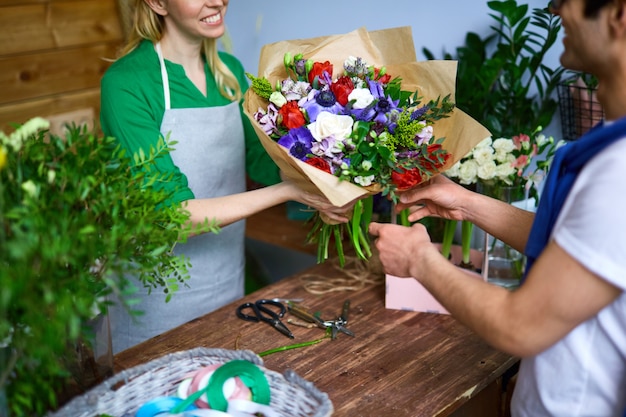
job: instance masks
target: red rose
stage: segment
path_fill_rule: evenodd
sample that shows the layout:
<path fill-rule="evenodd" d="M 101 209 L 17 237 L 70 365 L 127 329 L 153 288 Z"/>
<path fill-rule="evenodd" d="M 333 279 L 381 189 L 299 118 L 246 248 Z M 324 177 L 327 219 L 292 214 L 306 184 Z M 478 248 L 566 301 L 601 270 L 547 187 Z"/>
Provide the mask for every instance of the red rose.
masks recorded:
<path fill-rule="evenodd" d="M 342 76 L 336 80 L 333 84 L 331 84 L 330 88 L 334 95 L 338 103 L 344 106 L 348 103 L 348 97 L 350 93 L 354 90 L 354 84 L 350 77 Z"/>
<path fill-rule="evenodd" d="M 312 166 L 328 173 L 331 174 L 331 171 L 330 166 L 327 161 L 320 157 L 315 157 L 304 161 L 308 164 Z"/>
<path fill-rule="evenodd" d="M 309 83 L 313 83 L 315 77 L 321 78 L 324 71 L 328 73 L 330 77 L 332 77 L 333 71 L 333 65 L 328 61 L 323 62 L 325 63 L 315 62 L 313 65 L 311 70 L 309 71 L 308 76 Z"/>
<path fill-rule="evenodd" d="M 411 188 L 421 183 L 422 181 L 422 177 L 420 173 L 418 168 L 414 168 L 409 170 L 403 168 L 399 168 L 402 170 L 399 172 L 394 170 L 391 175 L 391 180 L 397 187 L 399 191 L 406 190 Z"/>
<path fill-rule="evenodd" d="M 303 114 L 298 105 L 297 101 L 289 101 L 278 110 L 279 115 L 282 117 L 282 125 L 288 129 L 292 129 L 300 127 L 305 124 L 305 119 Z"/>

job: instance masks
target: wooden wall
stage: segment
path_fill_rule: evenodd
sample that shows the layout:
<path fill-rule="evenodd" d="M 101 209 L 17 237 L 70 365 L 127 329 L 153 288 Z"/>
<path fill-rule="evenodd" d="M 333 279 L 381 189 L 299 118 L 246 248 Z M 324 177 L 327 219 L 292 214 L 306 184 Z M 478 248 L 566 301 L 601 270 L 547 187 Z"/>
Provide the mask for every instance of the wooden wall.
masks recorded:
<path fill-rule="evenodd" d="M 100 79 L 121 46 L 124 37 L 117 0 L 0 0 L 0 92 L 0 130 L 7 133 L 13 130 L 11 123 L 22 123 L 35 116 L 51 117 L 54 122 L 74 121 L 84 122 L 87 117 L 97 127 L 100 103 Z"/>

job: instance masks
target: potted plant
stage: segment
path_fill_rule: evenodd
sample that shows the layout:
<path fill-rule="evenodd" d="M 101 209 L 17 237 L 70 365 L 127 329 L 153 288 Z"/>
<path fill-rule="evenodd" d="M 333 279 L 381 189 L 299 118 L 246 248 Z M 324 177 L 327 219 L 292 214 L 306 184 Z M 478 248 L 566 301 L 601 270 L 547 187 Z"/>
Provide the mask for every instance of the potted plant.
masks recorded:
<path fill-rule="evenodd" d="M 456 48 L 456 57 L 444 51 L 444 59 L 458 59 L 456 99 L 456 105 L 490 130 L 494 138 L 509 137 L 522 133 L 530 134 L 540 127 L 549 126 L 559 103 L 554 96 L 564 71 L 563 67 L 551 68 L 543 60 L 556 41 L 560 30 L 560 18 L 550 13 L 547 8 L 535 9 L 529 14 L 529 4 L 518 4 L 516 0 L 488 1 L 487 6 L 494 12 L 489 14 L 494 19 L 493 32 L 483 38 L 474 32 L 467 33 L 464 45 Z M 434 59 L 433 53 L 424 47 L 423 52 L 428 59 Z"/>
<path fill-rule="evenodd" d="M 57 391 L 68 376 L 67 362 L 62 360 L 71 345 L 89 334 L 83 324 L 105 311 L 108 300 L 119 299 L 132 311 L 132 286 L 129 277 L 137 277 L 144 285 L 164 290 L 164 302 L 187 280 L 187 259 L 172 254 L 173 245 L 193 232 L 187 224 L 189 214 L 176 204 L 168 204 L 168 195 L 159 185 L 170 179 L 153 168 L 155 161 L 169 151 L 175 143 L 164 139 L 148 153 L 127 156 L 117 147 L 113 138 L 99 136 L 82 128 L 71 126 L 64 137 L 49 134 L 47 120 L 36 118 L 19 127 L 10 135 L 0 132 L 0 289 L 0 391 L 5 393 L 11 415 L 40 415 L 57 405 Z M 202 229 L 218 230 L 207 222 Z"/>

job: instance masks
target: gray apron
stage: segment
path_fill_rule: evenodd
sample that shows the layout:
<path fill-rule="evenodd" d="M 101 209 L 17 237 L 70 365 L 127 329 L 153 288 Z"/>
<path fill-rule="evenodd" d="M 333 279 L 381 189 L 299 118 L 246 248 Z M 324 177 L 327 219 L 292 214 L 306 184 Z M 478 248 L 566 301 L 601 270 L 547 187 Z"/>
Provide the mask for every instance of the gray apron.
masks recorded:
<path fill-rule="evenodd" d="M 177 255 L 183 254 L 191 261 L 190 276 L 188 287 L 182 285 L 167 304 L 161 288 L 153 289 L 151 295 L 140 283 L 136 284 L 140 290 L 132 297 L 142 300 L 135 308 L 145 312 L 142 316 L 133 318 L 120 306 L 111 307 L 110 314 L 114 353 L 118 352 L 212 311 L 244 295 L 244 246 L 245 220 L 221 228 L 220 234 L 208 233 L 192 237 L 185 244 L 176 244 L 175 251 Z M 171 155 L 175 164 L 187 178 L 189 186 L 196 199 L 219 197 L 245 191 L 245 142 L 240 110 L 237 101 L 225 106 L 199 108 L 171 109 L 168 76 L 160 47 L 157 43 L 165 96 L 165 111 L 160 130 L 164 137 L 171 131 L 170 139 L 178 141 Z"/>

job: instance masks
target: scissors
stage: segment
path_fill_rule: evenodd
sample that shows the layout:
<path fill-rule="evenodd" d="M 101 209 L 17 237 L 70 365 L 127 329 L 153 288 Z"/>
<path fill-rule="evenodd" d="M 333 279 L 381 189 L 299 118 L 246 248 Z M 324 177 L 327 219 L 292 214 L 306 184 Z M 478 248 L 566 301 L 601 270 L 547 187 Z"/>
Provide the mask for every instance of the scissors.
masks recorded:
<path fill-rule="evenodd" d="M 350 307 L 350 301 L 346 300 L 343 305 L 341 315 L 334 320 L 323 320 L 307 311 L 296 303 L 288 302 L 288 306 L 289 312 L 302 319 L 314 324 L 323 329 L 330 328 L 331 330 L 331 339 L 336 339 L 338 332 L 341 332 L 352 337 L 356 336 L 352 331 L 346 328 L 348 321 L 348 315 Z"/>
<path fill-rule="evenodd" d="M 258 322 L 264 321 L 286 336 L 293 339 L 295 337 L 290 330 L 280 320 L 285 314 L 287 312 L 287 308 L 280 302 L 269 299 L 260 299 L 253 303 L 251 302 L 247 302 L 242 304 L 236 309 L 236 313 L 239 318 L 247 321 Z M 278 308 L 280 310 L 277 312 L 270 308 L 266 307 L 267 304 Z M 252 314 L 247 314 L 243 312 L 246 310 L 251 310 Z"/>

